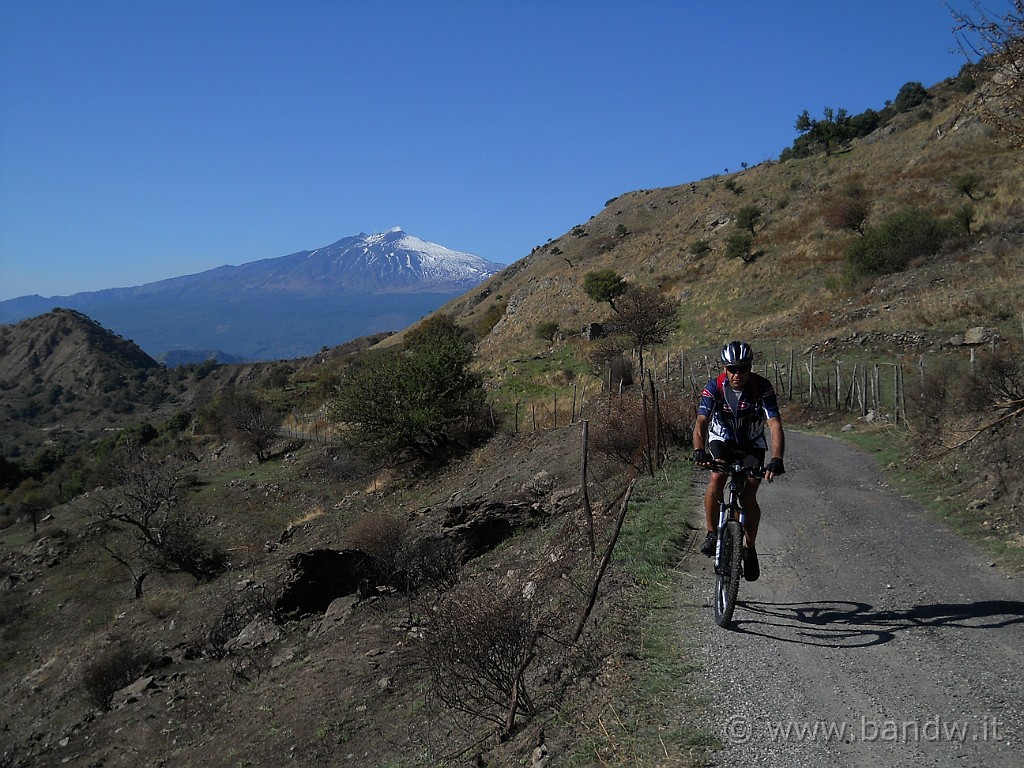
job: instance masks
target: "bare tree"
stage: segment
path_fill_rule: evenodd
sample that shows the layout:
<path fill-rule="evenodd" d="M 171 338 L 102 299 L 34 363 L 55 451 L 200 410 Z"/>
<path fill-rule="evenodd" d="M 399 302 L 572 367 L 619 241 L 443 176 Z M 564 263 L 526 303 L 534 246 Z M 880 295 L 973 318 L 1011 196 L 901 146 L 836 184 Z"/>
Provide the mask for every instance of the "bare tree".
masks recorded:
<path fill-rule="evenodd" d="M 92 511 L 99 524 L 98 529 L 104 550 L 129 573 L 133 580 L 136 597 L 142 597 L 144 580 L 151 572 L 186 573 L 199 580 L 208 580 L 223 570 L 226 558 L 222 551 L 203 542 L 194 532 L 200 523 L 185 500 L 189 479 L 182 461 L 173 455 L 160 460 L 152 459 L 135 439 L 125 439 L 112 463 L 112 474 L 117 487 L 96 497 Z"/>
<path fill-rule="evenodd" d="M 278 435 L 280 420 L 278 413 L 250 392 L 231 392 L 223 397 L 223 406 L 227 423 L 243 445 L 256 456 L 258 462 L 263 463 L 268 457 L 268 451 Z"/>
<path fill-rule="evenodd" d="M 977 2 L 972 3 L 974 14 L 950 9 L 956 24 L 954 31 L 962 51 L 969 61 L 975 62 L 975 71 L 984 78 L 975 91 L 973 100 L 968 106 L 977 110 L 980 117 L 1013 139 L 1016 144 L 1024 147 L 1024 0 L 1010 0 L 1010 9 L 1001 17 L 993 16 Z"/>
<path fill-rule="evenodd" d="M 632 285 L 620 298 L 617 305 L 618 314 L 617 323 L 620 330 L 630 338 L 640 357 L 640 382 L 644 380 L 644 365 L 643 358 L 644 350 L 652 345 L 664 342 L 676 323 L 679 303 L 656 289 Z"/>

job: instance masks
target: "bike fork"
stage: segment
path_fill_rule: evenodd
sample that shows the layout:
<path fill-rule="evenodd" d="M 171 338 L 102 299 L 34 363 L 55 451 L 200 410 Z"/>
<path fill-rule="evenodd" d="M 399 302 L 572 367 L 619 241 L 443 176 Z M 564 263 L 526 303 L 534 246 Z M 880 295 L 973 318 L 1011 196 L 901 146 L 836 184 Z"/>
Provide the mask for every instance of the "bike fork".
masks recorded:
<path fill-rule="evenodd" d="M 726 524 L 728 520 L 728 506 L 723 502 L 720 506 L 717 532 L 715 558 L 715 572 L 719 574 L 721 566 L 722 545 Z"/>

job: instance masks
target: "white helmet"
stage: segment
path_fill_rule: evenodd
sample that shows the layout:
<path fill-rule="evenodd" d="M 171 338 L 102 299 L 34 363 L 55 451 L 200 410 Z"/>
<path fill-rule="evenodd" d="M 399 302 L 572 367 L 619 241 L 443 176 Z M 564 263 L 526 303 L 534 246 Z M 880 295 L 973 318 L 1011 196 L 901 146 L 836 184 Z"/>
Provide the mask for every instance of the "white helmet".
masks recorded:
<path fill-rule="evenodd" d="M 746 342 L 740 341 L 731 341 L 724 345 L 721 352 L 721 360 L 727 366 L 732 366 L 744 364 L 752 364 L 753 360 L 753 353 L 750 347 Z"/>

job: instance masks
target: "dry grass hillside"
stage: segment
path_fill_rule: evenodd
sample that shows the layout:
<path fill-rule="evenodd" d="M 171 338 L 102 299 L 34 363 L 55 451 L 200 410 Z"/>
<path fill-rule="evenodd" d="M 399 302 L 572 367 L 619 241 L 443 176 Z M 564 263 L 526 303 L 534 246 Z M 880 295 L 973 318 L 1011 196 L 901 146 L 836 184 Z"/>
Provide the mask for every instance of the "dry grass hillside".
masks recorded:
<path fill-rule="evenodd" d="M 686 349 L 714 346 L 725 337 L 745 337 L 760 345 L 796 342 L 805 345 L 855 333 L 913 331 L 946 337 L 975 325 L 993 326 L 1019 339 L 1024 290 L 1020 236 L 1024 219 L 1024 164 L 1018 147 L 962 107 L 967 96 L 954 79 L 930 88 L 930 98 L 918 108 L 896 116 L 883 128 L 830 155 L 765 164 L 671 188 L 632 191 L 610 200 L 602 211 L 558 238 L 539 247 L 465 298 L 450 302 L 444 309 L 471 326 L 489 329 L 479 353 L 492 367 L 545 348 L 534 336 L 538 324 L 554 321 L 570 337 L 588 323 L 611 318 L 608 306 L 595 304 L 582 290 L 586 272 L 610 267 L 633 283 L 656 286 L 681 300 L 681 322 L 670 346 Z M 830 198 L 857 184 L 871 205 L 867 227 L 894 211 L 915 207 L 946 218 L 967 202 L 976 209 L 972 237 L 950 241 L 938 255 L 897 275 L 873 280 L 849 280 L 843 253 L 856 234 L 827 227 L 822 213 Z M 754 261 L 726 257 L 726 239 L 735 229 L 737 212 L 752 204 L 763 212 L 754 232 Z M 956 190 L 955 181 L 968 173 L 978 178 L 972 201 Z M 704 240 L 711 250 L 694 254 L 694 244 Z"/>

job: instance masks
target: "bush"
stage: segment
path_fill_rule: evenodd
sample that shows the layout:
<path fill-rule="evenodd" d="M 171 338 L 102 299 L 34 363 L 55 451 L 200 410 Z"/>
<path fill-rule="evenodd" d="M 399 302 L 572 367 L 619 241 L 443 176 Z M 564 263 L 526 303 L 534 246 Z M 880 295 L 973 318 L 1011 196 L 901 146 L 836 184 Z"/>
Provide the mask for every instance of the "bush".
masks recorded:
<path fill-rule="evenodd" d="M 539 339 L 550 342 L 558 335 L 560 329 L 558 323 L 553 321 L 546 321 L 538 324 L 535 331 L 535 335 Z"/>
<path fill-rule="evenodd" d="M 893 104 L 894 109 L 899 113 L 908 111 L 922 104 L 929 98 L 927 91 L 920 82 L 907 82 L 900 89 Z"/>
<path fill-rule="evenodd" d="M 584 277 L 584 291 L 595 302 L 607 302 L 615 309 L 614 300 L 625 292 L 629 287 L 622 277 L 614 269 L 603 269 L 586 273 Z"/>
<path fill-rule="evenodd" d="M 456 449 L 468 447 L 490 432 L 482 376 L 469 370 L 473 355 L 467 333 L 451 322 L 421 327 L 416 334 L 409 334 L 407 351 L 364 355 L 355 362 L 342 382 L 334 403 L 334 417 L 348 425 L 348 438 L 353 448 L 372 459 L 443 461 Z"/>
<path fill-rule="evenodd" d="M 121 689 L 134 682 L 146 672 L 156 661 L 155 654 L 133 641 L 124 641 L 106 652 L 86 668 L 82 680 L 87 699 L 95 705 L 104 710 L 108 710 L 111 706 L 114 694 Z"/>
<path fill-rule="evenodd" d="M 864 224 L 870 214 L 871 204 L 862 188 L 858 187 L 853 187 L 840 194 L 832 197 L 826 201 L 822 211 L 823 219 L 828 226 L 837 229 L 843 229 L 856 232 L 863 235 L 864 231 Z"/>
<path fill-rule="evenodd" d="M 690 244 L 688 248 L 688 252 L 695 257 L 702 257 L 711 251 L 711 247 L 707 240 L 701 239 Z"/>
<path fill-rule="evenodd" d="M 754 235 L 755 228 L 762 216 L 762 211 L 758 206 L 754 205 L 742 207 L 738 213 L 736 219 L 736 224 L 739 229 L 748 231 Z"/>
<path fill-rule="evenodd" d="M 890 215 L 877 226 L 866 231 L 864 237 L 850 245 L 846 254 L 847 263 L 855 276 L 888 274 L 903 270 L 911 260 L 922 257 L 928 257 L 937 253 L 948 234 L 948 224 L 918 209 L 908 209 Z"/>
<path fill-rule="evenodd" d="M 537 710 L 529 692 L 534 681 L 531 672 L 541 628 L 534 607 L 520 589 L 507 589 L 475 581 L 446 596 L 431 615 L 420 654 L 431 675 L 433 690 L 441 701 L 451 708 L 494 725 L 502 736 L 507 736 L 514 728 L 517 713 L 529 717 Z"/>
<path fill-rule="evenodd" d="M 269 591 L 263 584 L 249 584 L 241 591 L 234 594 L 225 605 L 220 614 L 212 623 L 206 633 L 206 645 L 204 650 L 213 658 L 218 659 L 225 657 L 229 652 L 228 646 L 255 618 L 262 617 L 277 623 L 279 618 Z"/>
<path fill-rule="evenodd" d="M 725 254 L 727 258 L 741 258 L 745 261 L 750 260 L 750 254 L 753 243 L 753 237 L 748 231 L 737 231 L 729 235 L 726 240 Z"/>

